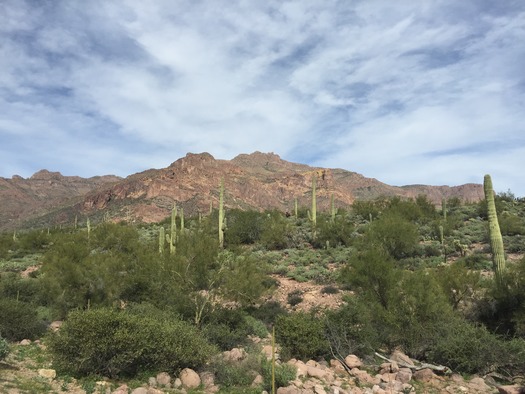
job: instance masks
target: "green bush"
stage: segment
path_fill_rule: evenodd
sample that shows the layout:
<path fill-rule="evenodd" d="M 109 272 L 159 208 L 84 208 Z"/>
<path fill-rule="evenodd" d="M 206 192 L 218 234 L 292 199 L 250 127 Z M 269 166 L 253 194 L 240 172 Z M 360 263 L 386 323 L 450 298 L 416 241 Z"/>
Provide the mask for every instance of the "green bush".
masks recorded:
<path fill-rule="evenodd" d="M 225 360 L 221 357 L 218 358 L 211 363 L 211 368 L 216 378 L 216 383 L 222 387 L 231 388 L 235 387 L 239 388 L 243 387 L 250 386 L 258 373 L 259 363 L 253 356 L 249 356 L 245 359 L 240 361 L 233 361 Z"/>
<path fill-rule="evenodd" d="M 153 369 L 162 370 L 178 370 L 185 367 L 198 368 L 215 352 L 214 347 L 208 343 L 196 328 L 188 323 L 172 318 L 166 318 L 154 313 L 143 315 L 107 308 L 99 308 L 86 311 L 71 312 L 59 331 L 48 336 L 48 345 L 55 364 L 60 369 L 77 375 L 86 376 L 92 374 L 114 377 L 121 376 L 132 376 L 143 370 Z"/>
<path fill-rule="evenodd" d="M 10 349 L 9 350 L 9 345 L 5 339 L 0 336 L 0 361 L 6 358 L 9 353 Z"/>
<path fill-rule="evenodd" d="M 485 328 L 457 319 L 449 323 L 443 331 L 443 335 L 439 336 L 428 356 L 429 361 L 447 366 L 456 371 L 466 373 L 477 373 L 484 374 L 495 371 L 510 373 L 518 373 L 525 370 L 525 340 L 504 341 L 492 334 Z"/>
<path fill-rule="evenodd" d="M 287 364 L 276 364 L 274 372 L 275 374 L 275 388 L 284 387 L 288 386 L 290 381 L 294 380 L 296 377 L 297 371 L 295 367 L 291 365 Z M 270 360 L 263 359 L 262 364 L 262 375 L 264 379 L 264 388 L 267 392 L 271 392 L 272 374 L 272 365 Z"/>
<path fill-rule="evenodd" d="M 275 325 L 276 340 L 282 347 L 281 355 L 285 358 L 296 358 L 304 360 L 320 358 L 328 354 L 329 348 L 329 344 L 325 337 L 324 326 L 323 320 L 311 314 L 301 312 L 297 312 L 289 315 L 282 315 L 277 318 Z"/>
<path fill-rule="evenodd" d="M 43 321 L 39 320 L 37 313 L 37 309 L 32 305 L 28 303 L 14 299 L 0 299 L 0 335 L 5 338 L 12 341 L 19 341 L 23 339 L 35 339 L 42 335 L 46 330 L 46 326 Z"/>

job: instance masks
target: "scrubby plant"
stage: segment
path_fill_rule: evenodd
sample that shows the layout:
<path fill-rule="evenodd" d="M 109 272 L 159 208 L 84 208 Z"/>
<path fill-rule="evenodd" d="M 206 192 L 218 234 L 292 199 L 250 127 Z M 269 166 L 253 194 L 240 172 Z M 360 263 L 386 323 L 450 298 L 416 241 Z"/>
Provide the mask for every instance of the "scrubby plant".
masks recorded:
<path fill-rule="evenodd" d="M 296 312 L 289 315 L 282 315 L 277 317 L 275 324 L 276 339 L 282 348 L 281 356 L 287 359 L 292 357 L 304 360 L 321 358 L 328 353 L 329 345 L 325 337 L 323 321 L 312 314 L 301 312 Z"/>
<path fill-rule="evenodd" d="M 86 376 L 92 374 L 114 377 L 123 376 L 133 376 L 142 370 L 152 369 L 163 370 L 178 370 L 185 367 L 196 369 L 203 365 L 210 355 L 215 353 L 214 347 L 209 344 L 195 327 L 172 316 L 159 317 L 157 313 L 140 314 L 108 308 L 95 308 L 90 310 L 71 312 L 58 333 L 50 333 L 47 339 L 48 347 L 53 357 L 53 362 L 59 369 L 80 376 Z"/>
<path fill-rule="evenodd" d="M 4 360 L 6 358 L 10 351 L 9 345 L 7 341 L 1 335 L 0 337 L 0 361 Z"/>
<path fill-rule="evenodd" d="M 4 298 L 0 300 L 0 334 L 2 337 L 12 341 L 19 341 L 23 339 L 36 339 L 45 332 L 46 326 L 43 321 L 39 319 L 36 308 L 31 304 L 13 299 Z"/>

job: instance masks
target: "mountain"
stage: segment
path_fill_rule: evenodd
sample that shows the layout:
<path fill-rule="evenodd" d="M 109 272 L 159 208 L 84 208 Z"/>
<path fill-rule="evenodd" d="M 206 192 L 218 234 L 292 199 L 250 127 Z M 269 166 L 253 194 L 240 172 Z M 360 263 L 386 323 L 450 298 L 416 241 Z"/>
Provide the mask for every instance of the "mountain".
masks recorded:
<path fill-rule="evenodd" d="M 168 216 L 174 203 L 183 208 L 187 215 L 209 212 L 210 206 L 218 207 L 220 178 L 225 178 L 225 204 L 227 208 L 254 209 L 276 209 L 292 212 L 296 197 L 300 206 L 309 206 L 311 202 L 311 183 L 313 175 L 317 176 L 317 203 L 320 211 L 328 209 L 332 193 L 337 207 L 349 206 L 355 199 L 373 199 L 380 196 L 397 196 L 409 198 L 424 194 L 434 203 L 439 204 L 443 198 L 457 197 L 465 201 L 477 201 L 483 198 L 483 189 L 481 184 L 468 184 L 454 187 L 440 186 L 411 185 L 402 187 L 390 186 L 379 181 L 347 170 L 314 167 L 282 160 L 277 154 L 255 152 L 251 154 L 242 154 L 231 160 L 218 160 L 208 153 L 194 154 L 190 153 L 163 169 L 152 169 L 131 175 L 124 179 L 113 176 L 88 178 L 68 177 L 42 170 L 28 179 L 17 177 L 10 179 L 0 178 L 0 229 L 42 226 L 73 223 L 75 216 L 80 218 L 105 216 L 113 220 L 124 220 L 136 222 L 157 222 Z"/>

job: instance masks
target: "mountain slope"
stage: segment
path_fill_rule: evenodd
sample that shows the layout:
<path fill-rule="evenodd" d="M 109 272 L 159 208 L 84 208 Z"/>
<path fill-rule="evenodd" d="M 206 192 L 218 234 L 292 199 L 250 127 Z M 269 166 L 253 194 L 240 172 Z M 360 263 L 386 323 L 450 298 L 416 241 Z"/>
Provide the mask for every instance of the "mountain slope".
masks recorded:
<path fill-rule="evenodd" d="M 327 210 L 333 193 L 336 206 L 348 206 L 356 199 L 371 199 L 381 196 L 415 197 L 420 194 L 426 194 L 436 205 L 442 198 L 458 197 L 463 200 L 477 201 L 483 198 L 482 185 L 470 184 L 455 187 L 414 185 L 400 187 L 390 186 L 371 178 L 367 178 L 359 174 L 341 169 L 318 168 L 285 161 L 275 154 L 255 152 L 251 154 L 242 154 L 231 160 L 218 160 L 208 153 L 194 154 L 190 153 L 163 169 L 152 169 L 120 179 L 115 177 L 85 180 L 77 177 L 63 177 L 59 174 L 46 172 L 41 176 L 27 180 L 33 187 L 27 197 L 40 202 L 38 207 L 43 215 L 38 221 L 26 222 L 25 226 L 43 225 L 47 223 L 71 223 L 75 215 L 99 217 L 104 215 L 112 220 L 125 220 L 139 222 L 157 222 L 167 217 L 174 203 L 183 208 L 187 215 L 209 212 L 210 206 L 218 207 L 218 187 L 221 177 L 225 179 L 225 205 L 230 208 L 275 209 L 292 212 L 296 197 L 300 206 L 308 206 L 311 202 L 311 183 L 313 175 L 317 177 L 318 208 Z M 12 209 L 7 212 L 2 208 L 1 215 L 20 218 L 35 218 L 35 209 L 31 210 L 32 216 L 21 210 L 14 213 Z M 0 193 L 1 206 L 20 207 L 13 202 L 13 194 Z M 12 187 L 19 179 L 10 181 Z M 38 199 L 45 199 L 45 204 Z"/>

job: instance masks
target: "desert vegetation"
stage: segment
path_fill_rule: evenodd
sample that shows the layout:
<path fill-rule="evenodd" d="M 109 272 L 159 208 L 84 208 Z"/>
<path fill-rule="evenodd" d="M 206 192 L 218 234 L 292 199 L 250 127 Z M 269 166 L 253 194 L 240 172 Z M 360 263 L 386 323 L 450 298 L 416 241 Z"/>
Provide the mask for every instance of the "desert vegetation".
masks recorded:
<path fill-rule="evenodd" d="M 487 202 L 471 203 L 450 198 L 437 208 L 422 195 L 415 199 L 381 198 L 370 201 L 357 201 L 350 207 L 320 212 L 315 205 L 315 190 L 311 207 L 298 207 L 291 216 L 278 211 L 250 211 L 217 209 L 200 216 L 186 218 L 179 209 L 162 222 L 149 225 L 104 222 L 87 224 L 86 220 L 67 228 L 22 230 L 0 234 L 0 359 L 8 363 L 23 339 L 38 340 L 45 344 L 44 354 L 64 379 L 74 378 L 87 383 L 104 378 L 134 380 L 148 372 L 179 371 L 184 368 L 212 371 L 222 392 L 259 392 L 271 389 L 271 362 L 261 355 L 254 338 L 266 339 L 273 328 L 280 356 L 277 366 L 277 384 L 284 386 L 296 376 L 285 362 L 289 359 L 342 360 L 350 353 L 379 364 L 375 352 L 387 353 L 399 348 L 410 357 L 436 365 L 444 365 L 458 373 L 486 375 L 491 372 L 508 382 L 525 371 L 525 201 L 508 192 L 494 195 L 487 214 Z M 271 300 L 281 278 L 320 285 L 327 294 L 338 294 L 343 302 L 333 308 L 301 308 L 304 299 L 300 291 L 290 294 L 284 305 Z M 498 219 L 505 257 L 498 248 L 497 262 L 493 264 L 489 222 Z M 249 354 L 241 364 L 232 364 L 215 356 L 234 347 L 243 347 Z M 56 319 L 65 322 L 56 333 L 47 328 Z M 264 378 L 256 388 L 250 387 L 257 374 Z M 86 383 L 86 392 L 96 390 Z"/>

